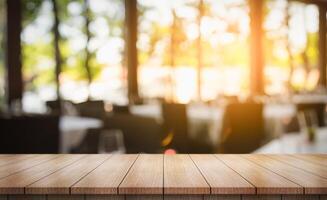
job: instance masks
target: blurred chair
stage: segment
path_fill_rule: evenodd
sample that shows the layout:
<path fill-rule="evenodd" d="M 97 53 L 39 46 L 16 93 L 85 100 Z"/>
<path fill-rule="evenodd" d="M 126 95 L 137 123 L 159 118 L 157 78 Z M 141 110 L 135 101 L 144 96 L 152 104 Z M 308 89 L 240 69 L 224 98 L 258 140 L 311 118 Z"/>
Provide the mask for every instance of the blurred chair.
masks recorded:
<path fill-rule="evenodd" d="M 163 126 L 165 137 L 164 142 L 163 142 L 165 147 L 174 149 L 179 153 L 188 153 L 189 151 L 189 144 L 190 142 L 188 136 L 188 124 L 186 106 L 185 104 L 169 103 L 162 103 L 162 115 L 164 122 L 163 121 Z"/>
<path fill-rule="evenodd" d="M 75 105 L 77 109 L 79 115 L 84 117 L 88 117 L 100 119 L 103 119 L 105 115 L 105 106 L 104 102 L 99 100 L 100 101 L 88 101 L 76 104 Z"/>
<path fill-rule="evenodd" d="M 263 104 L 251 103 L 232 103 L 227 106 L 225 112 L 223 123 L 223 127 L 221 137 L 219 142 L 220 144 L 218 147 L 220 153 L 249 153 L 260 147 L 261 144 L 264 138 L 264 129 L 263 108 Z"/>
<path fill-rule="evenodd" d="M 71 148 L 71 153 L 88 154 L 94 154 L 98 153 L 99 140 L 101 131 L 101 129 L 89 129 L 79 144 L 80 145 L 78 145 L 72 149 Z"/>
<path fill-rule="evenodd" d="M 239 100 L 238 96 L 234 95 L 224 95 L 223 98 L 229 103 L 235 103 L 239 102 Z"/>
<path fill-rule="evenodd" d="M 325 126 L 326 125 L 325 120 L 326 104 L 324 103 L 300 103 L 298 104 L 297 105 L 297 110 L 300 111 L 310 111 L 310 110 L 316 113 L 318 121 L 318 125 L 321 127 Z"/>
<path fill-rule="evenodd" d="M 65 115 L 76 115 L 78 114 L 76 108 L 72 102 L 68 100 L 61 100 L 60 102 L 55 100 L 50 100 L 52 101 L 46 101 L 46 105 L 49 110 L 51 114 L 56 115 L 60 114 Z"/>
<path fill-rule="evenodd" d="M 26 116 L 13 116 L 2 118 L 0 118 L 0 125 L 1 129 L 0 140 L 0 153 L 58 153 L 59 149 L 60 134 L 59 127 L 59 116 L 53 115 L 30 115 Z"/>
<path fill-rule="evenodd" d="M 98 152 L 101 153 L 120 154 L 126 153 L 126 149 L 124 143 L 124 139 L 123 134 L 121 130 L 116 130 L 112 129 L 110 130 L 102 130 L 100 136 L 99 141 L 99 145 Z"/>
<path fill-rule="evenodd" d="M 61 112 L 61 102 L 60 102 L 56 100 L 52 100 L 50 101 L 46 101 L 46 106 L 50 111 L 51 114 L 60 114 Z"/>
<path fill-rule="evenodd" d="M 113 113 L 105 118 L 104 129 L 109 130 L 115 129 L 116 130 L 121 130 L 123 134 L 124 142 L 126 150 L 126 153 L 159 153 L 161 149 L 160 144 L 160 140 L 162 133 L 161 125 L 153 118 L 145 117 L 124 113 Z"/>
<path fill-rule="evenodd" d="M 119 130 L 94 129 L 93 129 L 89 129 L 83 138 L 78 145 L 70 150 L 71 153 L 80 154 L 87 154 L 108 153 L 125 153 L 125 149 L 122 132 Z"/>
<path fill-rule="evenodd" d="M 112 112 L 116 114 L 122 113 L 125 114 L 129 114 L 130 112 L 129 105 L 119 105 L 113 104 L 112 108 Z"/>

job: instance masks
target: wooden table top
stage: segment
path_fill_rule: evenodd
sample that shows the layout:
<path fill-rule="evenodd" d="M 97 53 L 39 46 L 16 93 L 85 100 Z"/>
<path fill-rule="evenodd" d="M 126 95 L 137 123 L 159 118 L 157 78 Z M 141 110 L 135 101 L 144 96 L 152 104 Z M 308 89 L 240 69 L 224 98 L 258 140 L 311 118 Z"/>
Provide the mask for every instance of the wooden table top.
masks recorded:
<path fill-rule="evenodd" d="M 183 154 L 177 155 L 143 154 L 136 155 L 132 154 L 118 155 L 99 154 L 95 155 L 42 155 L 36 154 L 34 155 L 0 155 L 0 195 L 7 194 L 114 194 L 138 194 L 142 195 L 151 194 L 169 195 L 194 194 L 313 194 L 327 194 L 327 155 L 320 154 L 310 155 L 214 155 L 210 154 L 193 155 Z"/>

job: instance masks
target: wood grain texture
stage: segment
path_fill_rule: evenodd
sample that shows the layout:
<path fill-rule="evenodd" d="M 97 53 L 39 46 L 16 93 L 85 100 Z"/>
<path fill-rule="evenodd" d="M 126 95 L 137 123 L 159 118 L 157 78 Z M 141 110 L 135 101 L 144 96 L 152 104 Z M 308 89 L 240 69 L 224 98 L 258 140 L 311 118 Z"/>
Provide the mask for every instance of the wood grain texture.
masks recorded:
<path fill-rule="evenodd" d="M 136 159 L 138 155 L 113 155 L 100 166 L 85 177 L 77 183 L 71 188 L 71 193 L 74 194 L 118 194 L 118 187 L 127 173 L 130 168 Z"/>
<path fill-rule="evenodd" d="M 167 194 L 210 194 L 210 187 L 204 178 L 191 159 L 189 155 L 184 155 L 178 154 L 180 155 L 164 155 L 164 193 Z"/>
<path fill-rule="evenodd" d="M 164 198 L 166 200 L 203 200 L 204 198 L 204 196 L 202 195 L 165 195 Z"/>
<path fill-rule="evenodd" d="M 327 179 L 314 175 L 303 170 L 273 159 L 268 156 L 262 155 L 245 155 L 243 156 L 250 160 L 286 178 L 303 187 L 304 187 L 304 193 L 307 194 L 327 194 Z"/>
<path fill-rule="evenodd" d="M 317 195 L 282 195 L 282 200 L 319 200 L 319 196 Z"/>
<path fill-rule="evenodd" d="M 83 157 L 82 155 L 61 155 L 61 156 L 38 165 L 6 177 L 7 178 L 0 179 L 0 194 L 24 194 L 24 190 L 25 186 L 27 186 L 41 179 L 42 178 L 47 176 L 65 167 Z"/>
<path fill-rule="evenodd" d="M 117 200 L 136 200 L 140 199 L 153 200 L 197 199 L 208 200 L 278 199 L 293 200 L 297 199 L 320 200 L 327 200 L 327 178 L 325 178 L 326 169 L 323 161 L 327 159 L 327 155 L 216 155 L 156 155 L 143 154 L 139 155 L 0 155 L 0 161 L 17 160 L 0 166 L 0 173 L 5 177 L 0 178 L 0 200 L 17 199 L 79 199 L 102 200 L 106 199 Z M 248 192 L 254 195 L 245 194 Z"/>
<path fill-rule="evenodd" d="M 241 200 L 241 195 L 204 195 L 204 200 Z"/>
<path fill-rule="evenodd" d="M 327 178 L 327 166 L 324 166 L 302 159 L 288 155 L 266 155 L 269 157 L 275 159 L 301 169 L 303 170 L 324 178 Z"/>
<path fill-rule="evenodd" d="M 213 155 L 191 155 L 191 158 L 194 162 L 210 186 L 211 190 L 211 194 L 255 194 L 256 190 L 255 187 L 248 182 L 238 174 L 227 166 Z"/>
<path fill-rule="evenodd" d="M 47 199 L 46 196 L 47 195 L 9 195 L 8 198 L 8 200 L 45 200 Z"/>
<path fill-rule="evenodd" d="M 294 154 L 291 156 L 293 156 L 302 160 L 306 160 L 311 162 L 314 163 L 324 166 L 327 166 L 327 154 L 326 156 L 310 154 L 311 155 L 304 154 L 306 155 L 302 154 Z"/>
<path fill-rule="evenodd" d="M 123 195 L 86 195 L 85 198 L 85 200 L 125 200 L 125 196 Z"/>
<path fill-rule="evenodd" d="M 327 200 L 327 195 L 321 195 L 319 196 L 320 200 Z"/>
<path fill-rule="evenodd" d="M 0 178 L 3 178 L 10 175 L 35 166 L 42 163 L 58 157 L 58 155 L 35 155 L 37 156 L 33 156 L 29 157 L 26 159 L 16 161 L 13 163 L 1 166 L 0 169 Z"/>
<path fill-rule="evenodd" d="M 87 156 L 68 166 L 42 179 L 32 184 L 25 188 L 25 192 L 28 194 L 70 194 L 70 187 L 97 167 L 110 157 L 110 155 L 87 155 Z"/>
<path fill-rule="evenodd" d="M 84 195 L 48 195 L 47 198 L 47 200 L 85 200 L 85 199 Z"/>
<path fill-rule="evenodd" d="M 269 170 L 265 169 L 265 168 L 254 163 L 240 156 L 236 155 L 217 155 L 217 158 L 224 162 L 227 165 L 238 173 L 247 180 L 253 185 L 257 188 L 257 194 L 302 194 L 304 189 L 300 186 L 280 176 Z"/>
<path fill-rule="evenodd" d="M 29 158 L 34 157 L 37 155 L 29 154 L 21 154 L 23 155 L 18 154 L 14 154 L 12 155 L 0 155 L 0 166 L 1 166 L 13 163 L 18 162 L 22 160 L 28 159 Z"/>
<path fill-rule="evenodd" d="M 119 194 L 163 194 L 163 155 L 157 155 L 141 154 L 137 159 L 122 182 L 119 187 Z"/>
<path fill-rule="evenodd" d="M 281 195 L 242 195 L 242 200 L 281 200 Z"/>
<path fill-rule="evenodd" d="M 162 200 L 164 199 L 163 195 L 126 195 L 125 200 Z"/>

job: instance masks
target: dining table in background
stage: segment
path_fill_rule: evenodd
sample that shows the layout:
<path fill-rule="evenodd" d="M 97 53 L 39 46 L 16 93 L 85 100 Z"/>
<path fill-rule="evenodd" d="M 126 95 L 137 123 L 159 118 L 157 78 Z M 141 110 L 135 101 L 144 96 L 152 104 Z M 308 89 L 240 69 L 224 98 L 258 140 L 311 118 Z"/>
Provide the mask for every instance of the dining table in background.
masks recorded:
<path fill-rule="evenodd" d="M 224 106 L 218 106 L 208 105 L 188 104 L 187 107 L 187 112 L 189 132 L 189 136 L 192 138 L 196 138 L 198 133 L 205 127 L 207 130 L 208 136 L 208 140 L 212 145 L 216 145 L 218 143 L 222 126 L 224 111 Z M 290 119 L 296 115 L 296 105 L 287 103 L 282 104 L 278 103 L 272 103 L 264 106 L 263 114 L 265 119 L 266 130 L 272 132 L 271 135 L 280 135 L 279 130 L 281 122 L 286 119 Z M 154 118 L 158 120 L 162 120 L 161 109 L 160 104 L 146 104 L 142 105 L 137 105 L 131 106 L 130 110 L 132 114 Z"/>
<path fill-rule="evenodd" d="M 101 128 L 103 124 L 104 123 L 100 120 L 95 118 L 82 117 L 78 116 L 62 116 L 60 119 L 59 127 L 60 133 L 60 153 L 69 153 L 70 149 L 78 145 L 84 137 L 88 129 Z"/>
<path fill-rule="evenodd" d="M 296 132 L 291 133 L 283 134 L 279 137 L 271 141 L 265 145 L 255 151 L 254 153 L 275 154 L 290 154 L 299 153 L 303 154 L 322 153 L 327 153 L 327 128 L 325 127 L 323 128 L 318 128 L 317 131 L 315 141 L 311 142 L 305 139 L 305 137 L 304 133 Z"/>

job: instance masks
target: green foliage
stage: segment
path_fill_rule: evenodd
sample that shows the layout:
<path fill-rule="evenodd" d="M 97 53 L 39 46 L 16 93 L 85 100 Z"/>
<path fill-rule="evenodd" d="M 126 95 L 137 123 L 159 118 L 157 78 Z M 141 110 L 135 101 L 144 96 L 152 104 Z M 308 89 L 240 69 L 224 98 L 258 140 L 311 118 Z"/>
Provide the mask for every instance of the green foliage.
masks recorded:
<path fill-rule="evenodd" d="M 33 44 L 28 44 L 23 45 L 23 50 L 22 54 L 23 60 L 23 72 L 25 84 L 25 88 L 28 90 L 35 90 L 39 86 L 53 84 L 55 79 L 54 72 L 54 65 L 52 57 L 53 53 L 52 46 L 44 42 L 40 41 Z"/>
<path fill-rule="evenodd" d="M 182 66 L 196 67 L 198 64 L 198 54 L 199 48 L 197 39 L 187 39 L 186 24 L 188 19 L 175 15 L 174 20 L 175 24 L 163 25 L 157 21 L 152 21 L 144 16 L 151 8 L 138 5 L 139 21 L 146 20 L 151 23 L 147 30 L 141 30 L 142 34 L 146 34 L 149 40 L 145 47 L 139 47 L 138 52 L 140 66 L 147 63 L 156 56 L 160 59 L 162 65 L 171 65 L 173 59 L 175 67 Z M 220 43 L 213 45 L 208 38 L 202 38 L 201 46 L 203 67 L 231 67 L 236 66 L 245 67 L 249 67 L 249 44 L 248 39 L 239 39 L 238 27 L 235 26 L 235 22 L 228 22 L 228 28 L 225 33 L 235 34 L 236 39 L 230 43 L 224 44 Z M 23 44 L 23 51 L 24 77 L 28 85 L 27 89 L 35 89 L 41 85 L 46 84 L 54 84 L 54 59 L 53 44 L 41 41 L 31 44 Z M 73 80 L 87 80 L 87 75 L 85 67 L 85 58 L 86 53 L 84 48 L 77 52 L 72 49 L 69 42 L 72 38 L 62 37 L 60 41 L 60 48 L 63 62 L 62 69 L 63 75 Z M 100 16 L 105 18 L 109 32 L 108 37 L 123 37 L 124 17 L 123 11 L 124 7 L 124 0 L 110 0 L 114 4 L 119 4 L 120 9 L 110 18 L 108 13 L 90 13 L 90 22 Z M 264 42 L 265 61 L 266 65 L 271 65 L 286 68 L 290 66 L 289 58 L 278 56 L 274 51 L 278 48 L 285 48 L 277 45 L 276 46 L 277 38 L 272 39 L 266 38 Z M 23 29 L 37 19 L 44 0 L 22 0 L 23 6 Z M 316 67 L 318 64 L 318 33 L 309 33 L 307 46 L 304 50 L 308 58 L 311 67 Z M 56 0 L 58 7 L 60 23 L 67 24 L 71 18 L 67 8 L 71 2 L 76 2 L 84 6 L 85 0 Z M 98 62 L 95 55 L 98 49 L 91 53 L 89 64 L 92 78 L 97 79 L 102 70 L 105 66 Z M 212 11 L 209 3 L 203 4 L 203 15 L 214 20 L 222 17 Z M 303 65 L 303 59 L 302 52 L 298 52 L 293 55 L 293 63 L 297 66 Z M 191 1 L 182 6 L 197 8 L 199 1 Z M 3 33 L 2 18 L 0 15 L 0 46 L 3 41 L 1 35 Z M 0 48 L 0 74 L 3 73 L 1 65 L 3 58 L 3 48 Z M 0 0 L 0 13 L 3 13 L 3 4 L 4 0 Z M 86 32 L 86 27 L 82 27 L 81 33 L 85 36 Z M 269 11 L 268 7 L 265 7 L 264 14 L 266 15 Z M 173 44 L 171 43 L 172 35 L 174 40 Z M 228 16 L 223 16 L 224 19 L 228 19 Z M 82 15 L 86 17 L 85 11 Z M 123 30 L 117 32 L 115 29 Z M 243 87 L 248 87 L 245 83 Z"/>
<path fill-rule="evenodd" d="M 308 44 L 306 50 L 307 55 L 310 63 L 310 67 L 312 67 L 314 68 L 318 66 L 318 47 L 318 33 L 308 33 Z"/>
<path fill-rule="evenodd" d="M 41 8 L 43 1 L 44 0 L 23 0 L 21 1 L 22 5 L 22 21 L 23 27 L 25 27 L 33 21 L 35 20 L 39 13 L 40 8 Z"/>

